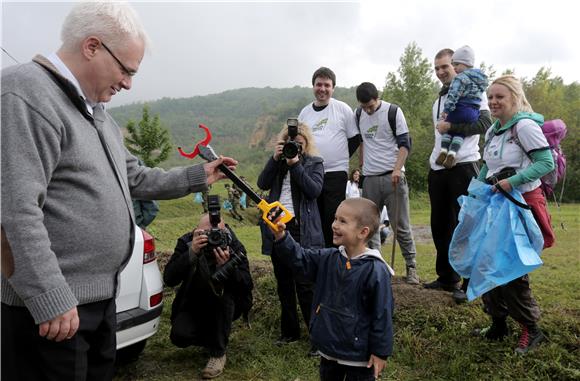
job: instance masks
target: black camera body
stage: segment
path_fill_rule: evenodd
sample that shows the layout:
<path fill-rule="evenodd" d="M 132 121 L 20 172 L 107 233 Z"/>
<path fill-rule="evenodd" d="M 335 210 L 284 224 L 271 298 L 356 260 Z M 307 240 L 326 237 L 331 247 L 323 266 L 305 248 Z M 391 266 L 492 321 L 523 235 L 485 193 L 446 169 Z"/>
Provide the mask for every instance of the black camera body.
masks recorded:
<path fill-rule="evenodd" d="M 201 233 L 208 237 L 208 244 L 203 248 L 203 253 L 213 257 L 213 250 L 218 247 L 224 250 L 228 247 L 232 240 L 231 236 L 227 229 L 222 229 L 218 227 L 221 220 L 220 211 L 221 210 L 219 196 L 215 195 L 208 195 L 208 209 L 211 228 Z"/>
<path fill-rule="evenodd" d="M 225 251 L 229 246 L 230 259 L 220 267 L 219 266 L 211 276 L 212 282 L 222 283 L 227 280 L 240 263 L 241 264 L 245 257 L 243 252 L 236 252 L 230 245 L 233 239 L 228 229 L 222 229 L 218 227 L 221 220 L 220 211 L 220 205 L 219 196 L 211 194 L 208 198 L 208 209 L 211 228 L 203 232 L 208 238 L 208 243 L 203 249 L 203 254 L 206 255 L 209 261 L 215 261 L 213 250 L 218 247 Z"/>
<path fill-rule="evenodd" d="M 286 159 L 292 159 L 302 152 L 302 146 L 294 140 L 298 134 L 298 118 L 288 118 L 287 120 L 289 141 L 284 144 L 282 152 L 282 157 Z"/>

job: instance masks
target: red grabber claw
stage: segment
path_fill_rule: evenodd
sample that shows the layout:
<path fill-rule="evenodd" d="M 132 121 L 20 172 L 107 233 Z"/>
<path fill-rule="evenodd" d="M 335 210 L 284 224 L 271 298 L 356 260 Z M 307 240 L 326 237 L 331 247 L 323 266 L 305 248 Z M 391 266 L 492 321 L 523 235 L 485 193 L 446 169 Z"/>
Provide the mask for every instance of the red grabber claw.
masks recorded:
<path fill-rule="evenodd" d="M 189 153 L 184 152 L 181 147 L 177 148 L 180 154 L 185 157 L 191 159 L 195 158 L 199 153 L 199 145 L 207 146 L 211 140 L 212 136 L 210 131 L 205 125 L 201 124 L 200 123 L 199 128 L 205 130 L 206 136 L 203 140 L 199 141 L 195 146 L 193 152 Z"/>

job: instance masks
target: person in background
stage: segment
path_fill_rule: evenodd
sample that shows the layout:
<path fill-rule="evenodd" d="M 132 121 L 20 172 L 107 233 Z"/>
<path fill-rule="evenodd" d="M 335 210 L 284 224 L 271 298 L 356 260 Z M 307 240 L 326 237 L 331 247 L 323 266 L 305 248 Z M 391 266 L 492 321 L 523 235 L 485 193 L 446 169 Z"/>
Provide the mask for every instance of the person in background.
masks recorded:
<path fill-rule="evenodd" d="M 479 173 L 479 134 L 484 134 L 491 124 L 491 116 L 488 105 L 486 94 L 482 94 L 479 110 L 479 118 L 475 123 L 459 124 L 452 124 L 440 118 L 446 100 L 450 85 L 456 74 L 452 64 L 453 50 L 449 49 L 441 49 L 434 58 L 434 67 L 436 75 L 442 84 L 438 99 L 434 102 L 432 112 L 435 138 L 434 145 L 430 158 L 430 170 L 428 176 L 428 190 L 431 207 L 431 214 L 430 221 L 433 240 L 436 250 L 436 265 L 437 279 L 424 285 L 424 288 L 451 291 L 456 304 L 468 301 L 465 293 L 468 283 L 466 279 L 460 286 L 461 277 L 453 270 L 449 262 L 449 248 L 454 230 L 458 223 L 458 216 L 460 208 L 457 198 L 461 195 L 466 195 L 469 183 Z M 436 160 L 440 153 L 441 135 L 447 132 L 459 132 L 465 136 L 463 143 L 455 156 L 455 164 L 451 169 L 437 164 Z"/>
<path fill-rule="evenodd" d="M 240 207 L 240 198 L 241 196 L 239 190 L 233 186 L 230 186 L 230 184 L 224 184 L 228 194 L 228 200 L 231 206 L 230 213 L 235 220 L 236 218 L 239 222 L 243 221 L 243 217 L 238 210 Z"/>
<path fill-rule="evenodd" d="M 311 343 L 320 350 L 320 377 L 321 381 L 352 380 L 374 381 L 378 378 L 393 350 L 393 314 L 394 304 L 391 286 L 392 271 L 382 258 L 378 250 L 371 249 L 366 245 L 379 227 L 379 210 L 372 201 L 362 198 L 350 198 L 342 202 L 337 210 L 335 220 L 332 225 L 334 243 L 339 247 L 314 250 L 303 248 L 284 229 L 284 224 L 278 223 L 279 230 L 274 232 L 276 250 L 281 253 L 282 260 L 298 274 L 302 274 L 316 284 L 311 325 Z"/>
<path fill-rule="evenodd" d="M 282 158 L 283 145 L 289 140 L 287 125 L 283 128 L 279 135 L 273 154 L 268 160 L 258 179 L 257 186 L 263 190 L 269 190 L 268 202 L 280 201 L 295 217 L 287 223 L 287 229 L 296 241 L 308 248 L 324 248 L 324 238 L 322 234 L 321 220 L 316 203 L 316 199 L 322 191 L 324 171 L 322 158 L 318 157 L 314 140 L 309 127 L 302 123 L 298 124 L 298 134 L 294 139 L 301 147 L 300 153 L 293 158 Z M 296 296 L 307 327 L 311 319 L 311 311 L 313 292 L 313 283 L 293 273 L 292 268 L 288 266 L 276 249 L 272 232 L 265 225 L 261 219 L 262 253 L 266 255 L 270 255 L 277 283 L 277 288 L 281 309 L 281 317 L 280 321 L 281 333 L 277 343 L 282 344 L 298 340 L 300 336 L 300 326 L 297 311 Z"/>
<path fill-rule="evenodd" d="M 200 190 L 226 176 L 217 169 L 221 163 L 233 169 L 237 161 L 223 157 L 211 163 L 168 170 L 144 167 L 124 146 L 121 129 L 103 107 L 121 90 L 131 90 L 149 41 L 136 12 L 125 2 L 83 2 L 73 7 L 62 25 L 62 44 L 58 51 L 46 57 L 38 55 L 30 62 L 3 69 L 1 76 L 1 182 L 2 226 L 1 328 L 2 344 L 0 377 L 4 380 L 112 380 L 116 351 L 116 296 L 119 274 L 129 260 L 136 231 L 132 197 L 145 200 L 178 198 Z"/>
<path fill-rule="evenodd" d="M 361 196 L 360 185 L 360 171 L 358 168 L 352 170 L 350 175 L 349 180 L 347 183 L 345 197 L 348 198 L 359 197 Z"/>
<path fill-rule="evenodd" d="M 530 207 L 544 237 L 544 249 L 554 244 L 554 237 L 544 195 L 540 187 L 541 183 L 540 178 L 554 169 L 554 164 L 549 145 L 540 127 L 544 120 L 542 115 L 534 113 L 524 94 L 522 83 L 515 76 L 505 75 L 494 80 L 488 90 L 488 100 L 492 116 L 497 119 L 486 134 L 483 155 L 484 163 L 478 179 L 495 185 L 493 189 L 496 193 L 500 188 L 509 193 L 515 188 L 521 192 L 524 199 Z M 490 340 L 500 340 L 509 334 L 506 318 L 510 315 L 521 327 L 522 331 L 515 352 L 523 355 L 546 339 L 538 324 L 540 311 L 531 291 L 528 273 L 522 277 L 514 280 L 505 285 L 497 287 L 482 296 L 486 312 L 492 317 L 491 326 L 475 332 Z M 500 180 L 496 183 L 490 180 L 507 168 L 514 170 L 516 174 Z M 521 146 L 515 143 L 515 128 Z"/>
<path fill-rule="evenodd" d="M 322 67 L 315 71 L 312 77 L 313 92 L 315 100 L 303 108 L 298 116 L 299 121 L 310 127 L 312 131 L 317 149 L 324 160 L 324 179 L 322 191 L 317 201 L 322 223 L 322 228 L 326 247 L 332 246 L 332 233 L 331 226 L 337 207 L 345 198 L 345 192 L 348 175 L 349 158 L 356 150 L 360 143 L 360 137 L 354 122 L 352 109 L 345 103 L 332 98 L 336 84 L 336 75 L 330 68 Z"/>
<path fill-rule="evenodd" d="M 177 347 L 183 348 L 193 345 L 205 347 L 210 354 L 206 367 L 200 372 L 203 379 L 215 378 L 223 373 L 226 362 L 226 352 L 233 321 L 249 311 L 252 305 L 252 293 L 253 285 L 245 248 L 237 238 L 232 229 L 221 220 L 217 227 L 229 237 L 231 241 L 226 248 L 208 246 L 207 232 L 212 228 L 209 215 L 205 214 L 201 218 L 196 228 L 179 238 L 173 253 L 164 270 L 164 284 L 169 287 L 181 285 L 172 304 L 170 340 Z M 229 261 L 235 251 L 242 260 L 222 278 L 215 280 L 211 276 Z"/>
<path fill-rule="evenodd" d="M 372 83 L 364 82 L 356 88 L 357 99 L 362 108 L 359 123 L 363 147 L 363 163 L 362 170 L 365 178 L 362 196 L 372 201 L 380 208 L 386 205 L 390 221 L 397 219 L 396 225 L 397 229 L 396 237 L 406 263 L 406 274 L 405 281 L 409 284 L 416 285 L 420 284 L 417 272 L 416 249 L 410 222 L 409 190 L 404 171 L 404 165 L 411 147 L 409 132 L 402 109 L 397 107 L 395 122 L 396 126 L 390 126 L 388 114 L 390 107 L 390 103 L 379 100 L 377 88 Z M 371 248 L 380 250 L 380 232 L 376 231 L 369 244 Z"/>

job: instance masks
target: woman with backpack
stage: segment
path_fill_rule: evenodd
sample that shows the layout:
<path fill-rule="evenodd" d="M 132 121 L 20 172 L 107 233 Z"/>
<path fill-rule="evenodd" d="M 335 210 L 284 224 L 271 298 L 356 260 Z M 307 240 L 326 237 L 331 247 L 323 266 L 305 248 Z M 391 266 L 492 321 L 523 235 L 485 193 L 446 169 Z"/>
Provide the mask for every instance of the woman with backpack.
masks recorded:
<path fill-rule="evenodd" d="M 524 94 L 522 83 L 514 76 L 506 75 L 496 79 L 488 89 L 488 102 L 492 116 L 498 120 L 487 130 L 483 154 L 484 163 L 478 179 L 495 185 L 494 192 L 510 193 L 514 187 L 521 192 L 542 232 L 544 239 L 544 248 L 552 246 L 554 242 L 554 234 L 552 230 L 545 197 L 540 187 L 540 178 L 554 169 L 554 164 L 548 143 L 540 126 L 544 120 L 542 115 L 534 113 Z M 531 293 L 528 274 L 498 287 L 484 294 L 482 298 L 487 312 L 492 318 L 492 326 L 476 331 L 484 337 L 491 340 L 500 340 L 509 334 L 506 320 L 509 315 L 521 325 L 522 331 L 516 352 L 522 354 L 526 353 L 546 338 L 537 325 L 540 315 L 539 307 Z"/>
<path fill-rule="evenodd" d="M 290 140 L 287 125 L 283 128 L 278 137 L 278 142 L 273 153 L 259 176 L 257 184 L 260 189 L 269 191 L 268 202 L 280 201 L 295 217 L 286 224 L 287 231 L 305 248 L 324 248 L 324 240 L 316 198 L 321 194 L 324 177 L 323 159 L 318 156 L 310 128 L 305 124 L 299 122 L 297 134 L 293 141 L 301 146 L 296 157 L 291 158 L 283 156 L 283 148 Z M 271 256 L 281 308 L 281 334 L 276 344 L 281 345 L 298 340 L 300 336 L 300 326 L 297 311 L 296 297 L 307 327 L 310 320 L 314 287 L 311 282 L 293 274 L 292 269 L 283 262 L 274 248 L 274 236 L 268 227 L 261 220 L 260 225 L 262 233 L 262 253 Z M 316 352 L 312 348 L 311 353 Z"/>

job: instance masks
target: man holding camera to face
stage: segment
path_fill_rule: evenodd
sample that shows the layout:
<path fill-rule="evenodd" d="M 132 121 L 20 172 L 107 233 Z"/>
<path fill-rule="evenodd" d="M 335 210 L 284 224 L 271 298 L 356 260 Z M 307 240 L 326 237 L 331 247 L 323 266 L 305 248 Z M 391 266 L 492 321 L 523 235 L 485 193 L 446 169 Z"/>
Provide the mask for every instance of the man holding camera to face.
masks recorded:
<path fill-rule="evenodd" d="M 173 287 L 181 284 L 172 305 L 170 338 L 173 344 L 181 348 L 193 345 L 205 347 L 209 352 L 209 361 L 200 374 L 203 379 L 215 378 L 223 373 L 226 360 L 226 348 L 228 343 L 232 322 L 243 314 L 246 316 L 252 305 L 252 295 L 253 283 L 251 277 L 245 248 L 232 231 L 222 220 L 219 211 L 219 197 L 209 195 L 209 213 L 202 216 L 197 227 L 179 238 L 173 254 L 164 271 L 164 281 L 167 286 Z"/>

